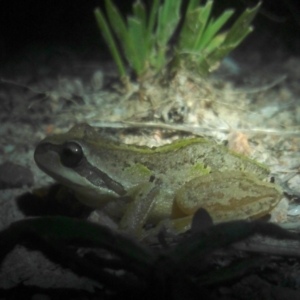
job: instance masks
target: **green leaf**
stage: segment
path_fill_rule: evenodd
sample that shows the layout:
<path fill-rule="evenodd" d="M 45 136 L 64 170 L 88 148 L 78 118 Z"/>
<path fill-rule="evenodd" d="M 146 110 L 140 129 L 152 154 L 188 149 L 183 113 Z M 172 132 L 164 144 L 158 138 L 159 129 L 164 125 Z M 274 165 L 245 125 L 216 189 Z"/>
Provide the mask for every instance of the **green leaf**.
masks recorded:
<path fill-rule="evenodd" d="M 196 9 L 199 3 L 199 0 L 190 0 L 189 3 L 187 10 L 187 13 L 192 11 Z"/>
<path fill-rule="evenodd" d="M 127 60 L 132 57 L 132 50 L 130 42 L 130 38 L 128 34 L 128 30 L 126 26 L 126 24 L 117 8 L 112 4 L 111 0 L 105 0 L 106 6 L 107 15 L 109 20 L 110 25 L 118 38 L 121 45 L 122 50 L 123 50 Z"/>
<path fill-rule="evenodd" d="M 107 15 L 111 26 L 113 29 L 116 35 L 117 35 L 121 42 L 124 41 L 124 44 L 127 39 L 127 30 L 126 25 L 121 15 L 118 10 L 111 2 L 111 0 L 105 0 L 106 6 Z"/>
<path fill-rule="evenodd" d="M 181 0 L 165 0 L 164 4 L 160 6 L 159 10 L 158 11 L 158 17 L 156 35 L 156 41 L 158 46 L 164 48 L 166 48 L 169 40 L 173 34 L 176 28 L 180 18 L 179 11 L 181 4 Z"/>
<path fill-rule="evenodd" d="M 154 0 L 152 4 L 151 10 L 150 13 L 149 20 L 147 28 L 147 36 L 149 37 L 153 32 L 155 23 L 156 23 L 157 16 L 159 4 L 160 4 L 160 0 Z"/>
<path fill-rule="evenodd" d="M 148 22 L 146 29 L 146 40 L 148 57 L 150 66 L 148 67 L 155 65 L 155 63 L 153 63 L 157 60 L 155 58 L 156 54 L 154 32 L 154 28 L 156 24 L 157 20 L 158 9 L 160 2 L 160 0 L 154 0 L 152 4 Z"/>
<path fill-rule="evenodd" d="M 190 51 L 194 48 L 193 47 L 195 40 L 195 35 L 200 33 L 197 32 L 200 30 L 200 26 L 201 26 L 198 21 L 199 17 L 200 9 L 195 10 L 187 12 L 186 14 L 184 23 L 182 28 L 180 32 L 178 47 L 178 52 Z"/>
<path fill-rule="evenodd" d="M 95 9 L 94 12 L 98 25 L 109 48 L 114 60 L 115 61 L 119 71 L 121 77 L 126 77 L 126 73 L 124 65 L 117 47 L 112 34 L 106 21 L 105 18 L 102 13 L 99 9 Z"/>
<path fill-rule="evenodd" d="M 142 23 L 143 28 L 146 28 L 147 22 L 146 12 L 145 7 L 140 1 L 137 1 L 133 6 L 134 17 Z"/>
<path fill-rule="evenodd" d="M 216 19 L 216 21 L 210 20 L 209 24 L 207 26 L 202 38 L 199 46 L 198 46 L 200 50 L 206 47 L 214 37 L 224 25 L 232 15 L 235 12 L 232 10 L 226 10 L 221 16 Z"/>
<path fill-rule="evenodd" d="M 218 34 L 218 35 L 211 39 L 208 45 L 204 48 L 206 50 L 204 50 L 207 55 L 211 53 L 211 52 L 215 50 L 223 43 L 226 36 L 226 34 Z"/>
<path fill-rule="evenodd" d="M 190 69 L 197 69 L 203 74 L 207 74 L 217 65 L 220 60 L 241 43 L 241 42 L 252 30 L 250 24 L 259 9 L 260 4 L 251 9 L 247 9 L 237 20 L 227 33 L 219 33 L 223 26 L 233 14 L 233 10 L 228 10 L 224 12 L 216 19 L 211 19 L 211 15 L 213 0 L 206 1 L 205 5 L 199 5 L 199 0 L 190 0 L 188 4 L 183 25 L 180 32 L 177 46 L 173 52 L 173 57 L 167 57 L 167 53 L 169 48 L 169 42 L 177 27 L 180 19 L 181 0 L 166 0 L 161 4 L 160 0 L 153 0 L 148 17 L 144 4 L 139 0 L 133 5 L 133 17 L 127 17 L 127 23 L 111 0 L 105 0 L 108 22 L 99 10 L 95 10 L 97 21 L 122 77 L 125 77 L 125 68 L 121 56 L 114 39 L 114 34 L 119 42 L 125 58 L 133 69 L 142 82 L 145 74 L 158 74 L 165 67 L 168 58 L 172 63 L 172 67 L 168 69 L 173 72 L 181 66 L 184 66 Z"/>
<path fill-rule="evenodd" d="M 261 1 L 254 7 L 250 9 L 248 7 L 236 21 L 229 31 L 224 42 L 224 45 L 233 45 L 231 44 L 237 45 L 253 30 L 250 24 L 257 13 L 261 5 Z"/>
<path fill-rule="evenodd" d="M 195 50 L 199 50 L 203 36 L 204 31 L 207 25 L 208 20 L 210 16 L 211 11 L 213 2 L 212 1 L 208 1 L 205 6 L 200 8 L 199 11 L 198 15 L 199 29 L 195 38 L 195 40 L 193 48 Z"/>
<path fill-rule="evenodd" d="M 246 9 L 245 11 L 237 20 L 226 35 L 226 37 L 222 44 L 213 51 L 205 58 L 206 62 L 209 66 L 209 68 L 213 67 L 216 63 L 222 59 L 241 43 L 244 39 L 253 29 L 250 25 L 251 22 L 257 13 L 261 4 L 260 2 L 257 6 L 251 9 Z"/>
<path fill-rule="evenodd" d="M 166 60 L 166 53 L 168 49 L 168 43 L 170 39 L 174 33 L 180 19 L 180 15 L 179 13 L 181 4 L 181 0 L 166 0 L 158 9 L 157 23 L 156 30 L 154 36 L 154 42 L 157 48 L 157 54 L 152 54 L 152 58 L 151 60 L 153 64 L 156 73 L 157 72 L 162 69 L 165 64 Z"/>
<path fill-rule="evenodd" d="M 185 20 L 180 35 L 179 47 L 175 53 L 178 57 L 177 60 L 184 60 L 184 65 L 189 69 L 197 69 L 201 74 L 205 75 L 212 71 L 217 65 L 219 61 L 241 43 L 244 38 L 253 30 L 250 24 L 259 9 L 260 3 L 255 8 L 246 10 L 237 20 L 227 33 L 218 33 L 233 14 L 233 10 L 228 10 L 224 12 L 215 20 L 209 20 L 213 1 L 208 1 L 204 6 L 196 7 L 196 1 L 193 1 L 189 6 L 187 10 Z"/>
<path fill-rule="evenodd" d="M 140 21 L 132 17 L 128 17 L 128 34 L 129 34 L 132 53 L 131 52 L 132 57 L 128 58 L 128 60 L 132 60 L 133 66 L 138 76 L 143 75 L 141 74 L 145 72 L 145 64 L 147 56 L 147 47 L 145 39 L 145 29 Z"/>
<path fill-rule="evenodd" d="M 180 38 L 179 45 L 180 51 L 198 51 L 202 50 L 200 46 L 201 46 L 204 31 L 207 26 L 207 22 L 212 8 L 212 1 L 208 1 L 204 6 L 200 6 L 195 9 L 196 1 L 193 1 L 191 5 L 188 8 L 186 14 L 184 23 L 182 29 L 180 33 Z"/>

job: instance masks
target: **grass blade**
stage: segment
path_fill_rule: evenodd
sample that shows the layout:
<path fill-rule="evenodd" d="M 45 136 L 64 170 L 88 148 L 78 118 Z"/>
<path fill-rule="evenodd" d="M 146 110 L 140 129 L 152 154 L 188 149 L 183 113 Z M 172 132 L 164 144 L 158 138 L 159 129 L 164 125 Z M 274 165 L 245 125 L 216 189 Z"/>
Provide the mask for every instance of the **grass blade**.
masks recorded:
<path fill-rule="evenodd" d="M 121 15 L 117 9 L 111 2 L 111 0 L 105 0 L 106 6 L 107 15 L 111 26 L 119 39 L 120 39 L 121 42 L 127 39 L 127 30 L 126 25 Z"/>
<path fill-rule="evenodd" d="M 201 45 L 201 42 L 203 38 L 203 34 L 205 29 L 207 28 L 207 24 L 211 11 L 213 2 L 212 1 L 208 1 L 205 6 L 201 7 L 199 7 L 198 19 L 199 25 L 199 29 L 195 38 L 195 41 L 193 46 L 193 50 L 199 50 Z"/>
<path fill-rule="evenodd" d="M 257 13 L 261 3 L 258 3 L 254 8 L 250 9 L 246 9 L 244 13 L 240 16 L 231 28 L 227 34 L 222 44 L 217 48 L 209 55 L 208 55 L 206 59 L 206 63 L 211 67 L 213 66 L 224 57 L 240 44 L 244 39 L 253 29 L 250 25 L 251 22 Z"/>
<path fill-rule="evenodd" d="M 132 52 L 132 57 L 130 58 L 133 62 L 133 66 L 138 76 L 142 75 L 142 74 L 145 70 L 145 65 L 147 53 L 146 52 L 145 34 L 142 22 L 132 17 L 128 17 L 128 30 Z"/>
<path fill-rule="evenodd" d="M 198 34 L 201 29 L 201 25 L 198 21 L 199 17 L 199 8 L 197 9 L 192 11 L 188 11 L 186 15 L 184 23 L 180 33 L 178 46 L 179 44 L 179 52 L 182 51 L 189 51 L 194 48 L 193 47 L 195 40 L 195 35 Z"/>
<path fill-rule="evenodd" d="M 160 0 L 154 0 L 152 4 L 147 26 L 146 31 L 146 35 L 147 51 L 149 55 L 149 62 L 152 66 L 155 65 L 151 62 L 154 61 L 155 63 L 155 58 L 153 60 L 151 57 L 153 53 L 154 58 L 157 55 L 153 52 L 155 52 L 155 43 L 154 32 L 154 28 L 156 24 L 157 19 L 158 9 L 160 2 Z"/>
<path fill-rule="evenodd" d="M 158 8 L 157 24 L 156 29 L 154 35 L 154 43 L 157 48 L 157 52 L 152 54 L 151 60 L 156 73 L 164 66 L 166 59 L 166 54 L 168 47 L 168 43 L 171 37 L 174 33 L 177 26 L 180 18 L 179 11 L 181 4 L 181 0 L 167 0 Z"/>
<path fill-rule="evenodd" d="M 151 9 L 148 23 L 147 30 L 147 35 L 150 36 L 153 32 L 156 19 L 158 11 L 159 3 L 160 5 L 160 0 L 154 0 Z"/>
<path fill-rule="evenodd" d="M 257 13 L 261 5 L 260 1 L 255 7 L 251 8 L 247 8 L 237 20 L 234 24 L 230 29 L 228 33 L 224 42 L 224 45 L 236 44 L 238 42 L 236 41 L 241 41 L 240 37 L 244 37 L 253 30 L 251 26 L 250 28 L 250 24 Z"/>
<path fill-rule="evenodd" d="M 105 39 L 123 77 L 125 73 L 125 68 L 114 37 L 118 40 L 126 60 L 136 73 L 141 82 L 147 77 L 141 78 L 144 73 L 158 75 L 166 65 L 169 42 L 177 27 L 180 19 L 181 0 L 166 0 L 161 4 L 160 0 L 153 0 L 148 18 L 145 5 L 139 0 L 133 6 L 133 16 L 125 20 L 111 0 L 105 0 L 108 22 L 99 10 L 95 11 L 98 24 L 102 31 Z M 189 0 L 185 15 L 185 19 L 179 35 L 179 40 L 171 58 L 172 65 L 169 69 L 173 73 L 177 71 L 180 66 L 190 69 L 196 69 L 201 70 L 202 75 L 207 74 L 216 66 L 218 62 L 240 43 L 252 30 L 250 24 L 260 7 L 260 3 L 251 9 L 247 9 L 237 20 L 228 32 L 219 34 L 220 30 L 232 15 L 234 10 L 228 10 L 224 12 L 216 19 L 211 18 L 213 0 L 208 0 L 201 6 L 198 0 Z"/>
<path fill-rule="evenodd" d="M 134 17 L 141 22 L 142 26 L 142 27 L 146 29 L 147 20 L 145 7 L 144 6 L 140 1 L 137 1 L 133 6 Z"/>
<path fill-rule="evenodd" d="M 102 13 L 99 9 L 95 9 L 94 12 L 96 19 L 96 20 L 105 40 L 109 48 L 115 62 L 117 66 L 121 77 L 126 77 L 126 71 L 124 65 L 117 47 L 110 29 Z"/>
<path fill-rule="evenodd" d="M 190 0 L 187 10 L 187 13 L 194 11 L 197 7 L 199 3 L 199 0 Z"/>
<path fill-rule="evenodd" d="M 158 13 L 158 21 L 156 33 L 156 37 L 157 44 L 161 47 L 166 47 L 166 45 L 169 40 L 173 34 L 176 28 L 180 18 L 179 10 L 181 5 L 181 0 L 166 0 L 164 4 L 160 6 Z"/>
<path fill-rule="evenodd" d="M 200 43 L 199 48 L 200 49 L 202 49 L 206 47 L 210 42 L 213 38 L 224 25 L 232 15 L 235 12 L 232 10 L 227 10 L 219 17 L 215 20 L 216 21 L 211 20 L 206 28 Z"/>

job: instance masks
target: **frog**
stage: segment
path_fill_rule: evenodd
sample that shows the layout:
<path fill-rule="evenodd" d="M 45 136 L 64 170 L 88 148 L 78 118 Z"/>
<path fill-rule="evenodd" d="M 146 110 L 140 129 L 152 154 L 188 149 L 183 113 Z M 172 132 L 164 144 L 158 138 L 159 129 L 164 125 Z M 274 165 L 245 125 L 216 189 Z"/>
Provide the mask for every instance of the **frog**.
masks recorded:
<path fill-rule="evenodd" d="M 202 137 L 179 139 L 169 144 L 157 147 L 140 146 L 132 144 L 127 144 L 102 136 L 97 128 L 84 123 L 76 125 L 67 132 L 48 136 L 37 145 L 34 155 L 35 162 L 40 169 L 57 181 L 73 191 L 79 201 L 96 210 L 100 210 L 118 224 L 118 229 L 137 234 L 148 224 L 152 226 L 158 226 L 165 221 L 170 222 L 180 233 L 189 229 L 194 214 L 200 207 L 208 211 L 214 223 L 224 222 L 239 219 L 249 219 L 261 217 L 269 213 L 278 203 L 282 195 L 282 191 L 279 185 L 264 180 L 270 175 L 268 167 L 243 155 L 231 151 L 225 147 Z"/>

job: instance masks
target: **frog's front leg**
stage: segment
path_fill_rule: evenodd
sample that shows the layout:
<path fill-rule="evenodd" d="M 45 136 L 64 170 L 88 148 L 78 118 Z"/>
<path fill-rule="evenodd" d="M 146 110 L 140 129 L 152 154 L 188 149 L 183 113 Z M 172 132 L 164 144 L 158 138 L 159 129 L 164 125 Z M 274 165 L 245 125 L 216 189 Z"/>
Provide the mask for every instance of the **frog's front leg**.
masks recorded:
<path fill-rule="evenodd" d="M 130 233 L 136 236 L 141 236 L 142 228 L 146 221 L 155 203 L 157 192 L 158 194 L 159 189 L 156 185 L 150 182 L 144 182 L 129 190 L 125 197 L 131 197 L 132 201 L 127 205 L 125 212 L 120 221 L 119 225 L 119 229 Z"/>

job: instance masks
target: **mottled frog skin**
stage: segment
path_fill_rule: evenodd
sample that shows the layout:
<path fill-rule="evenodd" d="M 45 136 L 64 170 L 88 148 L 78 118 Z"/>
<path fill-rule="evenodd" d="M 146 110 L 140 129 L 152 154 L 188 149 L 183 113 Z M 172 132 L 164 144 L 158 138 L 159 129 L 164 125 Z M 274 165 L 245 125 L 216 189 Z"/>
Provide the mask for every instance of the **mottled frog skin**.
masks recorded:
<path fill-rule="evenodd" d="M 176 141 L 171 144 L 153 148 L 125 144 L 102 138 L 97 129 L 85 124 L 75 125 L 68 133 L 50 136 L 41 141 L 36 148 L 34 157 L 39 168 L 59 182 L 73 190 L 79 200 L 91 207 L 100 208 L 109 216 L 120 224 L 120 228 L 133 230 L 147 223 L 157 224 L 161 221 L 171 218 L 176 219 L 192 216 L 197 209 L 201 207 L 206 208 L 215 222 L 225 221 L 263 216 L 275 207 L 281 197 L 281 190 L 277 185 L 263 181 L 269 174 L 268 168 L 257 162 L 241 155 L 232 152 L 221 146 L 202 138 L 196 138 Z"/>

